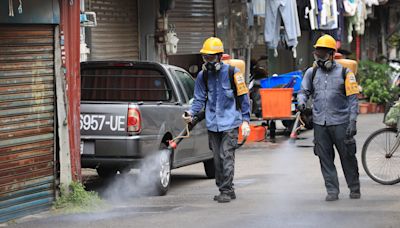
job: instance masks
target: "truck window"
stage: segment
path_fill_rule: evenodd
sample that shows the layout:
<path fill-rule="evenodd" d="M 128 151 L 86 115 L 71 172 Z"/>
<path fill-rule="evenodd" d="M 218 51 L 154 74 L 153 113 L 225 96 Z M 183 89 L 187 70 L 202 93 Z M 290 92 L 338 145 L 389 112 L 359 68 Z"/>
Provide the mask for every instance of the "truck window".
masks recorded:
<path fill-rule="evenodd" d="M 113 68 L 107 68 L 85 69 L 81 71 L 81 99 L 87 101 L 165 101 L 172 102 L 174 98 L 173 97 L 171 87 L 165 75 L 156 70 L 150 69 L 133 69 L 117 67 Z"/>
<path fill-rule="evenodd" d="M 182 86 L 188 98 L 188 100 L 192 99 L 194 96 L 194 88 L 195 82 L 193 78 L 187 73 L 182 71 L 176 70 L 175 69 L 176 75 Z"/>

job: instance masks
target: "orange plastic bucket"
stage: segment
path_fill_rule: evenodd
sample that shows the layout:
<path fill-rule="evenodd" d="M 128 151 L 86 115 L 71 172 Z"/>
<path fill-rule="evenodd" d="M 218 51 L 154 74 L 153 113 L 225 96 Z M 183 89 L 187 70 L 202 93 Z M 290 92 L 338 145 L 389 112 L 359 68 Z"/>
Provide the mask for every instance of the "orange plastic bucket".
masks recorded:
<path fill-rule="evenodd" d="M 259 89 L 262 103 L 262 114 L 263 118 L 268 119 L 287 118 L 291 118 L 291 108 L 292 102 L 293 88 L 273 88 L 269 89 Z"/>
<path fill-rule="evenodd" d="M 250 124 L 250 134 L 247 138 L 246 142 L 256 142 L 263 141 L 265 138 L 266 131 L 266 127 L 262 126 L 258 126 Z M 241 127 L 239 127 L 238 141 L 241 142 L 243 138 L 241 134 Z"/>

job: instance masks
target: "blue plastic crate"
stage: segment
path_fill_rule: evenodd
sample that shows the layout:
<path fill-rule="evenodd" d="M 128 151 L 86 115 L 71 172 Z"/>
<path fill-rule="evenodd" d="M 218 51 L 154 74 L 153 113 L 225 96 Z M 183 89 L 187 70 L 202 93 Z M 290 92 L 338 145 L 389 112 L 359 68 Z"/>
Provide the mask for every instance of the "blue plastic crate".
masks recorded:
<path fill-rule="evenodd" d="M 284 88 L 292 79 L 295 80 L 293 87 L 295 93 L 299 91 L 301 87 L 302 77 L 302 72 L 300 71 L 294 71 L 296 72 L 291 72 L 273 77 L 269 77 L 260 81 L 261 85 L 261 88 Z"/>

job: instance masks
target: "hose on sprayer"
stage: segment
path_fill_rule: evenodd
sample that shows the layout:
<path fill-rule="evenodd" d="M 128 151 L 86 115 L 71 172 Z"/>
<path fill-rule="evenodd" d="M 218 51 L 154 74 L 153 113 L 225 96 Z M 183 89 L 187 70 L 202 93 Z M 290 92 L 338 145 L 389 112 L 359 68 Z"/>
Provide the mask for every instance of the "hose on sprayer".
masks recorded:
<path fill-rule="evenodd" d="M 200 112 L 194 116 L 191 122 L 186 124 L 185 128 L 173 139 L 169 141 L 169 145 L 168 148 L 169 150 L 176 149 L 177 146 L 183 139 L 191 137 L 190 136 L 190 131 L 200 122 L 205 119 L 205 111 L 202 111 Z M 238 143 L 236 149 L 240 148 L 246 141 L 248 137 L 244 137 L 242 141 L 243 142 Z"/>

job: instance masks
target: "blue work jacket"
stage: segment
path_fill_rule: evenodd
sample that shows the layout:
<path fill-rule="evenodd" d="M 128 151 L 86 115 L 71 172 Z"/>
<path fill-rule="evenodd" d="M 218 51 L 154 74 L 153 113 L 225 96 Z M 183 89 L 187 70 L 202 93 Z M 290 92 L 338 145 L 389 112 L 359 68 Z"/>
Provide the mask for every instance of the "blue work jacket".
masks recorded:
<path fill-rule="evenodd" d="M 190 112 L 193 116 L 198 113 L 205 107 L 206 113 L 206 125 L 209 131 L 216 132 L 221 132 L 233 129 L 239 127 L 243 121 L 250 121 L 250 112 L 249 97 L 247 93 L 238 97 L 238 99 L 241 104 L 241 110 L 237 110 L 235 96 L 230 83 L 228 70 L 230 65 L 221 63 L 222 65 L 221 69 L 215 73 L 213 72 L 208 72 L 208 93 L 207 95 L 203 77 L 203 71 L 199 72 L 195 82 L 194 99 Z M 235 69 L 235 73 L 240 71 L 236 68 Z"/>

